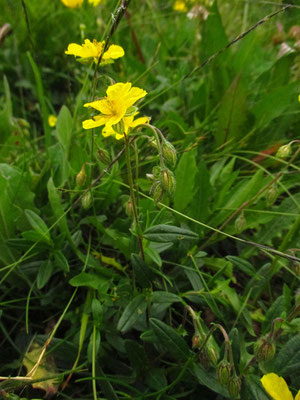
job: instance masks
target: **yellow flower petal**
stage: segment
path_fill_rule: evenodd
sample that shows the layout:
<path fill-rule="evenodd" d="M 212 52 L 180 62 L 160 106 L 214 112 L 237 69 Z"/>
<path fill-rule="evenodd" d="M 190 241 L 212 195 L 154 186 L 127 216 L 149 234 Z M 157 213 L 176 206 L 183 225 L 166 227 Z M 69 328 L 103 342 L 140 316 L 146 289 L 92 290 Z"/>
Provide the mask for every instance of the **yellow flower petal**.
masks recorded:
<path fill-rule="evenodd" d="M 142 124 L 146 124 L 150 122 L 150 119 L 147 117 L 141 117 L 139 118 L 134 121 L 133 122 L 130 126 L 132 128 L 134 128 Z"/>
<path fill-rule="evenodd" d="M 295 398 L 295 400 L 300 400 L 300 390 L 299 390 Z"/>
<path fill-rule="evenodd" d="M 83 1 L 84 0 L 61 0 L 64 5 L 70 8 L 74 8 L 79 7 L 82 5 Z"/>
<path fill-rule="evenodd" d="M 117 83 L 108 87 L 107 92 L 107 97 L 111 99 L 122 99 L 126 97 L 131 87 L 131 83 L 127 82 L 128 83 Z"/>
<path fill-rule="evenodd" d="M 128 109 L 131 106 L 138 100 L 145 96 L 146 96 L 147 92 L 144 90 L 137 87 L 132 87 L 128 93 L 127 97 L 126 98 L 126 104 Z"/>
<path fill-rule="evenodd" d="M 101 125 L 105 125 L 108 121 L 108 117 L 106 116 L 96 116 L 98 117 L 94 117 L 94 119 L 91 119 L 83 121 L 82 126 L 85 129 L 89 129 L 101 126 Z"/>
<path fill-rule="evenodd" d="M 105 108 L 104 102 L 106 105 L 107 101 L 108 100 L 102 99 L 101 100 L 97 100 L 89 103 L 85 103 L 84 106 L 85 107 L 91 107 L 101 112 L 101 110 Z"/>
<path fill-rule="evenodd" d="M 289 389 L 287 384 L 283 378 L 274 373 L 270 373 L 266 375 L 265 375 L 261 378 L 261 382 L 264 388 L 271 397 L 275 400 L 293 400 L 293 398 L 292 394 Z"/>
<path fill-rule="evenodd" d="M 116 59 L 124 56 L 125 53 L 122 47 L 117 45 L 110 45 L 107 51 L 103 54 L 103 58 L 104 60 L 111 59 Z"/>

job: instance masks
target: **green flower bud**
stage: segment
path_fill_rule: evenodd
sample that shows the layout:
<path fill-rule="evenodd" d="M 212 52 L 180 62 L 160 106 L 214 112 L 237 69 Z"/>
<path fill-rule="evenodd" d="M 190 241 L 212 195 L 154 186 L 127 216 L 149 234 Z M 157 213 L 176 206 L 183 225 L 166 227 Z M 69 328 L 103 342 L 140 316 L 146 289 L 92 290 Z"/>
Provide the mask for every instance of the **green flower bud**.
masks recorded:
<path fill-rule="evenodd" d="M 80 171 L 76 176 L 76 183 L 77 185 L 82 187 L 82 185 L 83 187 L 86 181 L 87 177 L 87 176 L 85 172 L 85 164 L 83 164 L 81 169 Z"/>
<path fill-rule="evenodd" d="M 104 149 L 100 148 L 98 150 L 98 155 L 101 161 L 105 164 L 109 164 L 111 161 L 111 159 L 108 152 Z"/>
<path fill-rule="evenodd" d="M 235 399 L 239 397 L 240 392 L 241 388 L 241 378 L 235 375 L 229 381 L 228 386 L 228 390 L 231 397 L 231 398 Z"/>
<path fill-rule="evenodd" d="M 92 202 L 92 196 L 90 191 L 86 193 L 85 193 L 82 198 L 81 200 L 82 206 L 84 209 L 88 209 L 91 206 Z"/>
<path fill-rule="evenodd" d="M 272 185 L 269 189 L 266 194 L 266 201 L 268 206 L 274 205 L 273 204 L 276 200 L 278 196 L 278 191 L 276 185 Z"/>
<path fill-rule="evenodd" d="M 159 166 L 154 166 L 152 169 L 152 173 L 155 179 L 159 180 L 161 175 L 161 170 Z"/>
<path fill-rule="evenodd" d="M 174 147 L 171 143 L 166 140 L 164 140 L 162 144 L 162 154 L 165 160 L 173 167 L 176 165 L 177 158 L 176 151 Z"/>
<path fill-rule="evenodd" d="M 296 306 L 300 305 L 300 289 L 298 289 L 295 294 L 295 304 Z"/>
<path fill-rule="evenodd" d="M 162 187 L 160 182 L 158 181 L 156 181 L 152 186 L 150 190 L 150 195 L 152 196 L 155 203 L 156 205 L 162 199 L 164 192 L 163 188 Z"/>
<path fill-rule="evenodd" d="M 30 125 L 28 121 L 24 119 L 20 118 L 18 118 L 17 121 L 20 127 L 25 128 L 30 128 Z"/>
<path fill-rule="evenodd" d="M 207 349 L 207 355 L 212 364 L 215 365 L 217 364 L 219 357 L 219 355 L 215 347 L 211 346 L 208 345 L 206 351 Z"/>
<path fill-rule="evenodd" d="M 163 189 L 171 196 L 174 194 L 176 183 L 174 175 L 169 169 L 164 169 L 166 170 L 161 171 L 161 184 Z"/>
<path fill-rule="evenodd" d="M 280 158 L 284 158 L 282 159 L 289 157 L 291 153 L 292 149 L 291 150 L 291 145 L 289 142 L 289 144 L 281 146 L 278 150 L 276 154 L 277 157 Z"/>
<path fill-rule="evenodd" d="M 219 364 L 217 370 L 217 374 L 219 382 L 223 385 L 227 385 L 229 382 L 231 374 L 231 364 L 225 359 L 223 359 Z"/>
<path fill-rule="evenodd" d="M 275 354 L 276 348 L 274 344 L 271 339 L 265 336 L 258 339 L 254 345 L 254 353 L 258 361 L 263 362 L 271 360 L 274 356 Z"/>
<path fill-rule="evenodd" d="M 128 217 L 132 217 L 133 215 L 133 208 L 132 201 L 130 200 L 128 200 L 125 205 L 125 211 Z"/>
<path fill-rule="evenodd" d="M 235 229 L 238 234 L 241 233 L 246 225 L 246 220 L 243 212 L 241 212 L 239 216 L 236 218 L 235 223 Z"/>
<path fill-rule="evenodd" d="M 206 338 L 202 338 L 199 334 L 195 334 L 192 339 L 192 348 L 195 349 L 193 348 L 198 348 L 198 349 L 202 346 L 203 342 L 205 339 Z"/>

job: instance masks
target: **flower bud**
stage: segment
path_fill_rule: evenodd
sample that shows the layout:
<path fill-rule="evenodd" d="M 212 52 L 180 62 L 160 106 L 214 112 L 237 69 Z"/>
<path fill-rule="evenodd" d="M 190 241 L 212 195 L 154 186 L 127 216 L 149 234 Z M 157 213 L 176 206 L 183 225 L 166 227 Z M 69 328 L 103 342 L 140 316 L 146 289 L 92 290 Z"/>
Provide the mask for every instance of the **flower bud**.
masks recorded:
<path fill-rule="evenodd" d="M 266 201 L 268 206 L 269 206 L 273 205 L 276 200 L 278 196 L 278 191 L 276 185 L 272 185 L 269 189 L 266 194 Z"/>
<path fill-rule="evenodd" d="M 240 393 L 241 387 L 241 378 L 235 375 L 229 381 L 228 386 L 228 390 L 231 397 L 235 399 L 236 398 L 238 398 Z"/>
<path fill-rule="evenodd" d="M 206 339 L 202 337 L 198 334 L 195 334 L 192 339 L 192 348 L 195 349 L 193 348 L 198 348 L 198 349 L 203 345 L 203 341 Z"/>
<path fill-rule="evenodd" d="M 82 198 L 81 200 L 82 204 L 82 206 L 84 209 L 88 209 L 91 206 L 92 202 L 92 196 L 90 191 L 86 193 L 85 193 Z"/>
<path fill-rule="evenodd" d="M 295 304 L 296 306 L 300 305 L 300 289 L 298 289 L 295 294 Z"/>
<path fill-rule="evenodd" d="M 171 196 L 172 196 L 175 190 L 176 183 L 174 175 L 169 169 L 164 169 L 166 170 L 161 171 L 161 184 L 163 189 Z"/>
<path fill-rule="evenodd" d="M 133 212 L 133 205 L 131 200 L 128 200 L 125 205 L 125 211 L 128 217 L 132 217 L 134 213 Z"/>
<path fill-rule="evenodd" d="M 219 382 L 223 385 L 227 385 L 229 383 L 231 372 L 231 364 L 225 359 L 223 359 L 219 364 L 217 370 L 217 374 Z"/>
<path fill-rule="evenodd" d="M 162 144 L 162 154 L 165 160 L 173 167 L 176 165 L 177 158 L 176 151 L 174 147 L 171 143 L 166 140 L 164 140 Z"/>
<path fill-rule="evenodd" d="M 274 344 L 270 338 L 264 337 L 262 337 L 258 339 L 254 345 L 254 353 L 255 355 L 257 360 L 261 362 L 269 361 L 273 358 L 275 354 L 276 348 Z"/>
<path fill-rule="evenodd" d="M 101 161 L 105 164 L 109 164 L 111 161 L 111 159 L 108 152 L 104 149 L 100 148 L 98 150 L 98 155 Z"/>
<path fill-rule="evenodd" d="M 152 186 L 150 190 L 150 195 L 152 196 L 155 203 L 156 205 L 162 199 L 164 192 L 164 191 L 160 182 L 158 181 L 156 181 Z"/>
<path fill-rule="evenodd" d="M 219 357 L 219 355 L 214 346 L 207 345 L 207 354 L 209 359 L 213 365 L 216 365 L 218 361 Z"/>
<path fill-rule="evenodd" d="M 238 234 L 241 233 L 246 225 L 246 220 L 243 212 L 241 212 L 239 216 L 236 218 L 235 223 L 235 229 Z"/>
<path fill-rule="evenodd" d="M 28 121 L 24 119 L 20 118 L 18 118 L 17 121 L 20 127 L 25 128 L 30 128 L 30 125 Z"/>
<path fill-rule="evenodd" d="M 292 149 L 291 150 L 291 145 L 289 142 L 289 144 L 281 146 L 278 150 L 276 154 L 277 157 L 280 158 L 284 158 L 282 159 L 289 157 L 291 153 Z"/>
<path fill-rule="evenodd" d="M 82 185 L 83 187 L 86 181 L 87 177 L 87 176 L 85 172 L 85 164 L 83 164 L 81 169 L 80 171 L 76 176 L 76 183 L 77 185 L 82 187 Z"/>

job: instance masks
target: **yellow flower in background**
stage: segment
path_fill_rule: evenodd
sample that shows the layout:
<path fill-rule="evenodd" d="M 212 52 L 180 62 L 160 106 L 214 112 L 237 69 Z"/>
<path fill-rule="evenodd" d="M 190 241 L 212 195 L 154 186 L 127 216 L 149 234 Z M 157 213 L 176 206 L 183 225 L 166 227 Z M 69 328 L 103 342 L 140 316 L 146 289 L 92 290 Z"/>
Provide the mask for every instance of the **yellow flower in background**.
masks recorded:
<path fill-rule="evenodd" d="M 92 58 L 97 62 L 103 50 L 105 45 L 105 41 L 98 42 L 95 38 L 92 43 L 89 39 L 85 39 L 84 44 L 80 45 L 73 43 L 69 44 L 65 54 L 72 55 L 79 57 L 82 59 Z M 105 53 L 104 53 L 102 58 L 104 61 L 108 61 L 112 59 L 116 59 L 121 57 L 125 55 L 123 48 L 117 45 L 110 45 Z"/>
<path fill-rule="evenodd" d="M 123 118 L 124 124 L 124 129 L 126 136 L 132 130 L 142 124 L 146 124 L 150 122 L 150 119 L 147 117 L 141 117 L 134 120 L 134 116 L 138 114 L 139 113 L 134 113 L 136 114 L 126 117 Z M 119 133 L 114 130 L 112 126 L 105 126 L 102 131 L 102 134 L 104 137 L 113 136 L 118 140 L 124 138 L 124 135 Z"/>
<path fill-rule="evenodd" d="M 91 4 L 95 7 L 100 4 L 103 0 L 88 0 L 89 4 Z"/>
<path fill-rule="evenodd" d="M 50 114 L 52 115 L 49 115 L 48 119 L 48 123 L 50 127 L 55 127 L 56 125 L 57 119 L 54 115 Z"/>
<path fill-rule="evenodd" d="M 126 82 L 128 83 L 117 83 L 111 86 L 109 86 L 106 92 L 107 96 L 100 100 L 84 104 L 85 107 L 91 107 L 101 112 L 101 114 L 83 122 L 83 129 L 89 129 L 104 125 L 109 127 L 120 122 L 125 115 L 127 110 L 138 100 L 144 97 L 147 93 L 146 91 L 137 87 L 132 87 L 132 83 Z"/>
<path fill-rule="evenodd" d="M 187 8 L 185 2 L 180 0 L 176 0 L 174 4 L 173 9 L 176 11 L 182 12 L 186 12 L 187 10 Z"/>
<path fill-rule="evenodd" d="M 82 6 L 83 0 L 61 0 L 64 5 L 70 8 L 74 8 Z"/>
<path fill-rule="evenodd" d="M 294 400 L 294 398 L 292 394 L 289 389 L 287 384 L 283 378 L 274 373 L 270 373 L 265 375 L 261 378 L 261 382 L 264 388 L 269 395 L 275 400 Z M 295 400 L 300 400 L 300 391 L 299 389 L 297 396 L 296 394 Z"/>

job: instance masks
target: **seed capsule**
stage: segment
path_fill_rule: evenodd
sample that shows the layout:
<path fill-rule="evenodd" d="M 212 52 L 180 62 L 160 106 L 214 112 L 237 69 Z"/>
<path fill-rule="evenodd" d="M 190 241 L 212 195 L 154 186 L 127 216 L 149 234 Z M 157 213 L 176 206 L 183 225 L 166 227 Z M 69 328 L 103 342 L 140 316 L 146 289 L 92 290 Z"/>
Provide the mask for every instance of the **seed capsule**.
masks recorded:
<path fill-rule="evenodd" d="M 172 196 L 175 190 L 176 183 L 174 175 L 169 169 L 164 169 L 166 170 L 161 171 L 161 184 L 163 189 L 171 196 Z"/>
<path fill-rule="evenodd" d="M 284 158 L 282 159 L 289 157 L 291 153 L 292 149 L 291 148 L 291 144 L 287 144 L 280 147 L 277 152 L 276 155 L 278 158 Z"/>
<path fill-rule="evenodd" d="M 104 149 L 100 148 L 98 150 L 98 155 L 101 161 L 105 164 L 109 164 L 111 161 L 111 159 L 108 152 Z"/>
<path fill-rule="evenodd" d="M 92 202 L 92 196 L 90 191 L 88 192 L 87 193 L 83 195 L 81 202 L 82 202 L 82 206 L 84 209 L 88 209 L 91 206 Z"/>

